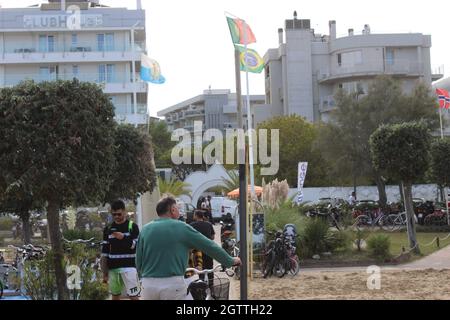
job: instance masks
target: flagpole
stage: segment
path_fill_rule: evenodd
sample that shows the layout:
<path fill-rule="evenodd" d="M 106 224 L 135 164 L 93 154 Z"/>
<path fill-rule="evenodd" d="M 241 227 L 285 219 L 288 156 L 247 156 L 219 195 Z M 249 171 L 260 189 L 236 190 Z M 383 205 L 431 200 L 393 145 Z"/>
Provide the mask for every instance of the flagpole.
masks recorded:
<path fill-rule="evenodd" d="M 439 107 L 440 122 L 441 134 L 441 139 L 444 139 L 443 128 L 442 113 L 442 109 L 443 108 Z"/>
<path fill-rule="evenodd" d="M 253 146 L 252 123 L 252 118 L 250 101 L 249 84 L 249 76 L 247 63 L 244 63 L 246 72 L 246 76 L 247 106 L 247 115 L 248 125 L 249 147 L 249 160 L 250 174 L 251 192 L 252 200 L 255 196 L 255 190 L 254 171 L 254 166 L 253 168 L 254 161 Z M 244 62 L 247 59 L 248 42 L 247 37 L 247 26 L 245 20 L 242 20 L 244 28 L 244 41 L 245 49 Z"/>

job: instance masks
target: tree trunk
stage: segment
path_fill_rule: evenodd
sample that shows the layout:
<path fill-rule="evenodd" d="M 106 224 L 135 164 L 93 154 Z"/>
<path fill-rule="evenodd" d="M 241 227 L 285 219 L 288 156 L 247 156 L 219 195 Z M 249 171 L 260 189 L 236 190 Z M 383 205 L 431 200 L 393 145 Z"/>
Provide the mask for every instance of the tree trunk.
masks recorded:
<path fill-rule="evenodd" d="M 63 250 L 61 240 L 61 235 L 59 225 L 59 202 L 54 200 L 48 200 L 47 215 L 48 223 L 50 231 L 50 237 L 51 245 L 54 255 L 54 264 L 58 296 L 58 300 L 67 300 L 68 294 L 66 284 L 66 274 L 63 265 Z"/>
<path fill-rule="evenodd" d="M 404 197 L 404 192 L 403 187 L 401 181 L 398 186 L 399 186 L 400 199 L 400 203 L 401 202 L 403 203 L 405 198 Z M 403 208 L 405 206 L 404 204 Z"/>
<path fill-rule="evenodd" d="M 20 213 L 20 217 L 22 221 L 23 229 L 23 236 L 24 244 L 31 244 L 31 237 L 32 233 L 30 221 L 30 213 L 27 211 Z"/>
<path fill-rule="evenodd" d="M 378 172 L 375 172 L 375 183 L 376 181 L 379 197 L 379 202 L 380 206 L 384 209 L 386 209 L 387 205 L 387 201 L 386 188 L 385 183 L 381 176 Z"/>
<path fill-rule="evenodd" d="M 415 222 L 414 215 L 415 215 L 413 206 L 412 195 L 412 182 L 405 182 L 404 187 L 405 205 L 407 220 L 407 229 L 410 246 L 410 248 L 414 248 L 414 252 L 417 254 L 420 254 L 420 250 L 419 245 L 417 242 L 416 233 Z"/>

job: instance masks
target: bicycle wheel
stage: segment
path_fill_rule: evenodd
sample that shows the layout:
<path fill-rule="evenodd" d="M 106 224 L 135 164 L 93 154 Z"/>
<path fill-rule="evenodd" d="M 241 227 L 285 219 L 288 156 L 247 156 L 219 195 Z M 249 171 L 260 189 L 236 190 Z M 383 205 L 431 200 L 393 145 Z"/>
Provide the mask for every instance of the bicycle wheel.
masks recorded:
<path fill-rule="evenodd" d="M 261 271 L 263 274 L 263 278 L 266 278 L 272 274 L 275 262 L 274 252 L 272 251 L 269 252 L 269 253 L 265 255 L 265 257 L 261 266 Z"/>
<path fill-rule="evenodd" d="M 361 215 L 357 217 L 355 222 L 354 225 L 358 230 L 362 230 L 365 227 L 370 225 L 370 221 L 368 216 L 364 215 Z"/>
<path fill-rule="evenodd" d="M 378 222 L 379 226 L 385 231 L 393 231 L 395 227 L 394 219 L 393 219 L 390 214 L 389 216 L 383 216 Z"/>
<path fill-rule="evenodd" d="M 277 277 L 279 278 L 283 278 L 289 270 L 290 266 L 288 268 L 289 261 L 285 259 L 285 260 L 278 261 L 275 265 L 275 266 L 274 270 Z"/>
<path fill-rule="evenodd" d="M 292 276 L 296 276 L 299 272 L 300 270 L 300 266 L 299 261 L 297 256 L 295 255 L 296 256 L 292 257 L 289 258 L 290 262 L 290 267 L 289 272 Z"/>

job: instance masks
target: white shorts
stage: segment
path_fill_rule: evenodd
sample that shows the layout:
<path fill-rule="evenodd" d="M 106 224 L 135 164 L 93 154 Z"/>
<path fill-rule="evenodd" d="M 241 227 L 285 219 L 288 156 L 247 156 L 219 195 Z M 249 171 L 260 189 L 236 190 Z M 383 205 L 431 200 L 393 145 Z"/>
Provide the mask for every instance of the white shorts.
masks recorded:
<path fill-rule="evenodd" d="M 131 297 L 135 297 L 139 296 L 141 290 L 137 272 L 135 268 L 123 268 L 119 269 L 109 270 L 109 284 L 110 290 L 112 295 L 119 296 L 119 295 Z"/>
<path fill-rule="evenodd" d="M 142 278 L 142 300 L 192 300 L 192 296 L 187 294 L 187 284 L 183 276 L 175 276 L 177 277 L 157 278 Z"/>

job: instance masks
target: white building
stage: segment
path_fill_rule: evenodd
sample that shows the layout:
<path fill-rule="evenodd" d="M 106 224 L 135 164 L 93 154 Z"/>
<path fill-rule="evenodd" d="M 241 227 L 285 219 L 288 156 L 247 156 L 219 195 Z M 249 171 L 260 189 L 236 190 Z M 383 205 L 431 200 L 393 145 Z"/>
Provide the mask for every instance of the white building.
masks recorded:
<path fill-rule="evenodd" d="M 48 3 L 25 8 L 0 8 L 0 87 L 13 86 L 26 79 L 40 81 L 61 79 L 70 80 L 77 78 L 81 81 L 97 82 L 109 96 L 115 107 L 117 121 L 140 125 L 147 124 L 147 97 L 148 87 L 146 83 L 142 82 L 139 75 L 141 54 L 146 50 L 145 11 L 141 9 L 140 0 L 136 0 L 138 4 L 137 10 L 129 10 L 125 8 L 112 8 L 101 5 L 97 0 L 66 0 L 66 9 L 62 7 L 61 0 L 48 0 Z"/>
<path fill-rule="evenodd" d="M 288 115 L 295 114 L 300 115 L 312 122 L 329 119 L 329 113 L 335 106 L 334 95 L 339 88 L 343 88 L 350 92 L 357 90 L 363 94 L 367 91 L 370 81 L 379 75 L 390 75 L 400 79 L 405 92 L 410 92 L 419 81 L 428 85 L 442 77 L 442 74 L 432 74 L 430 60 L 431 36 L 418 33 L 400 34 L 372 34 L 369 26 L 365 25 L 361 33 L 356 34 L 353 29 L 348 30 L 348 36 L 337 38 L 335 21 L 329 21 L 329 35 L 315 34 L 309 19 L 297 19 L 295 12 L 294 19 L 285 21 L 285 29 L 279 29 L 279 48 L 271 49 L 265 54 L 266 100 L 279 115 Z"/>
<path fill-rule="evenodd" d="M 214 89 L 212 90 L 205 90 L 202 94 L 160 111 L 156 114 L 160 117 L 165 117 L 169 130 L 171 131 L 182 128 L 192 132 L 194 129 L 194 121 L 201 121 L 203 124 L 203 130 L 213 129 L 218 129 L 222 130 L 238 128 L 237 113 L 237 95 L 229 90 Z M 271 117 L 270 108 L 265 103 L 265 95 L 250 95 L 250 102 L 252 109 L 252 121 L 254 128 L 259 123 Z M 246 102 L 246 96 L 241 97 L 243 101 L 242 110 L 244 125 L 246 126 L 247 113 Z"/>

